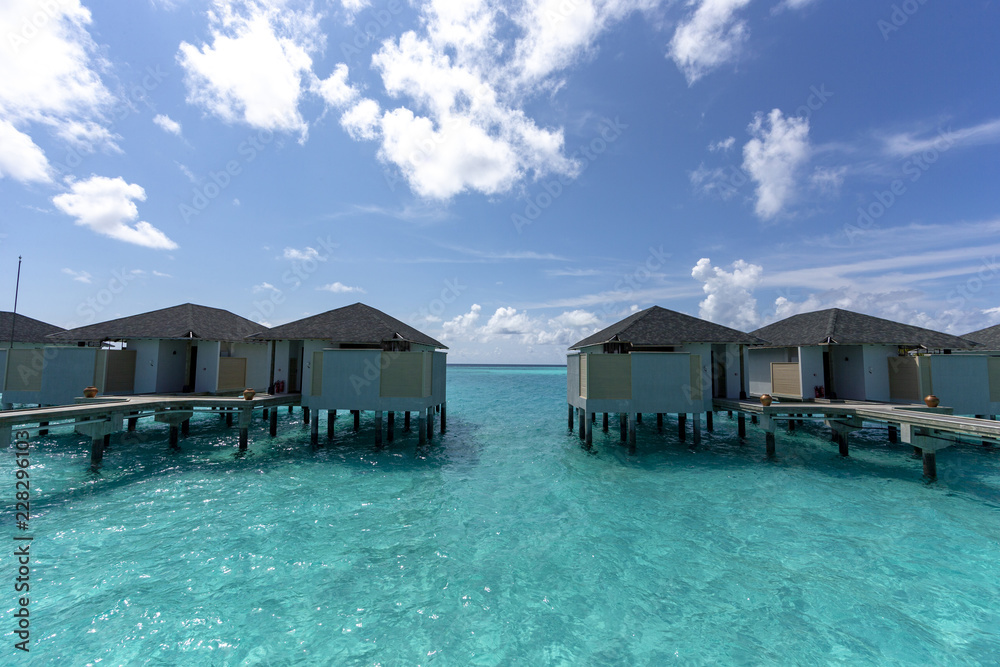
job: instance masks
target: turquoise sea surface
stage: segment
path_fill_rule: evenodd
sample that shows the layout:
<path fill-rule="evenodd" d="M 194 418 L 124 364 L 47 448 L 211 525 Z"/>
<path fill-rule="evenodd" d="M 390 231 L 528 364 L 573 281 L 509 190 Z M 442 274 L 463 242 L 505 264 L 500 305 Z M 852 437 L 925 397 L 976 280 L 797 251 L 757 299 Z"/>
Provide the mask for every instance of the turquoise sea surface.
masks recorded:
<path fill-rule="evenodd" d="M 168 451 L 166 425 L 141 422 L 136 437 L 113 441 L 99 473 L 89 471 L 89 442 L 65 428 L 31 440 L 31 510 L 30 655 L 16 651 L 15 487 L 13 447 L 3 455 L 0 569 L 0 663 L 88 665 L 652 665 L 679 664 L 995 664 L 1000 657 L 1000 452 L 971 443 L 938 452 L 938 482 L 927 484 L 907 445 L 892 445 L 875 425 L 851 436 L 851 456 L 843 460 L 819 423 L 778 434 L 776 458 L 764 457 L 764 433 L 749 424 L 746 444 L 737 439 L 735 423 L 719 412 L 698 448 L 679 441 L 673 415 L 658 434 L 654 418 L 640 424 L 635 454 L 620 444 L 615 417 L 607 434 L 596 428 L 590 452 L 567 430 L 564 367 L 452 367 L 448 369 L 448 431 L 422 446 L 397 423 L 396 441 L 376 449 L 371 414 L 354 434 L 350 414 L 339 414 L 336 442 L 312 450 L 300 410 L 279 409 L 279 437 L 271 439 L 257 412 L 247 457 L 235 457 L 237 431 L 212 414 L 197 414 L 179 452 Z"/>

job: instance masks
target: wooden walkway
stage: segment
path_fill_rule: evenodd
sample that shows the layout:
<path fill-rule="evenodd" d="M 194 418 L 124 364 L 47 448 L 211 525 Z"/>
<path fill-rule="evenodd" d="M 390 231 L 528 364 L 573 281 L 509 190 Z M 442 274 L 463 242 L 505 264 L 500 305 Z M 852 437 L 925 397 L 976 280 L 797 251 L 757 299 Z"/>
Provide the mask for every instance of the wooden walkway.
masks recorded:
<path fill-rule="evenodd" d="M 738 413 L 739 437 L 745 437 L 745 415 L 750 414 L 752 419 L 766 432 L 767 454 L 774 455 L 777 426 L 783 421 L 790 430 L 794 430 L 795 424 L 804 420 L 822 420 L 832 429 L 834 441 L 838 442 L 841 455 L 848 456 L 848 434 L 863 427 L 864 421 L 887 424 L 890 442 L 902 441 L 913 446 L 916 453 L 922 456 L 925 477 L 932 479 L 936 477 L 936 452 L 954 444 L 962 437 L 982 440 L 985 445 L 1000 442 L 1000 422 L 989 419 L 955 416 L 949 407 L 929 408 L 920 404 L 905 404 L 870 402 L 817 402 L 783 401 L 764 406 L 757 400 L 714 399 L 715 410 Z"/>
<path fill-rule="evenodd" d="M 189 420 L 195 411 L 213 411 L 225 417 L 228 425 L 233 425 L 234 417 L 239 421 L 239 450 L 247 450 L 248 433 L 253 411 L 260 408 L 269 419 L 270 435 L 275 437 L 277 429 L 277 408 L 281 406 L 294 406 L 300 404 L 300 394 L 258 394 L 249 401 L 240 396 L 144 395 L 114 397 L 80 398 L 72 405 L 31 408 L 0 411 L 0 449 L 9 446 L 12 435 L 21 440 L 34 434 L 45 435 L 50 427 L 72 425 L 77 432 L 92 438 L 91 463 L 96 466 L 100 461 L 113 433 L 125 430 L 133 432 L 139 419 L 151 417 L 158 422 L 170 425 L 169 443 L 172 448 L 177 446 L 179 434 L 187 434 Z"/>

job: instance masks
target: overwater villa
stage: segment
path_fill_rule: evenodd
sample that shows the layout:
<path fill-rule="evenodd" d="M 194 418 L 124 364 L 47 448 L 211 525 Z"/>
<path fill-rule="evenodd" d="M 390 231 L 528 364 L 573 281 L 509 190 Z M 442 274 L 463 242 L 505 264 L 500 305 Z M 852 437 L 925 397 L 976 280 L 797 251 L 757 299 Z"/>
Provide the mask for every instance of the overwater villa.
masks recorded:
<path fill-rule="evenodd" d="M 762 343 L 756 336 L 656 306 L 638 312 L 576 343 L 567 357 L 567 397 L 571 430 L 575 410 L 580 422 L 580 434 L 590 444 L 592 423 L 597 412 L 602 414 L 602 429 L 608 429 L 608 413 L 618 413 L 623 440 L 626 434 L 626 418 L 629 442 L 635 442 L 635 426 L 643 413 L 655 413 L 660 427 L 665 413 L 678 413 L 679 425 L 683 432 L 687 413 L 694 415 L 694 436 L 700 438 L 700 415 L 705 412 L 711 420 L 714 398 L 746 398 L 743 376 L 743 352 L 745 347 Z"/>
<path fill-rule="evenodd" d="M 80 396 L 84 386 L 93 385 L 103 394 L 161 394 L 184 393 L 220 394 L 240 392 L 247 388 L 262 392 L 268 388 L 270 355 L 267 341 L 247 338 L 264 330 L 263 326 L 226 310 L 188 303 L 63 331 L 47 337 L 50 343 L 76 346 L 60 349 L 47 364 L 43 380 L 43 391 L 36 402 L 42 404 L 72 403 L 72 397 Z M 44 389 L 49 384 L 69 393 L 69 399 L 54 400 Z"/>
<path fill-rule="evenodd" d="M 748 350 L 748 370 L 750 393 L 794 400 L 850 400 L 917 403 L 929 394 L 936 394 L 944 405 L 952 406 L 960 414 L 977 412 L 970 402 L 975 396 L 961 388 L 965 374 L 981 362 L 952 352 L 973 350 L 978 346 L 972 340 L 872 316 L 835 308 L 796 315 L 751 332 L 768 343 Z"/>
<path fill-rule="evenodd" d="M 14 403 L 37 403 L 38 394 L 42 391 L 42 372 L 46 363 L 44 349 L 47 344 L 51 345 L 47 335 L 65 331 L 60 327 L 8 311 L 0 311 L 0 347 L 0 368 L 3 372 L 2 381 L 3 408 L 8 408 Z"/>
<path fill-rule="evenodd" d="M 301 406 L 315 413 L 323 409 L 328 412 L 328 434 L 331 438 L 337 409 L 353 412 L 355 431 L 359 428 L 361 411 L 375 412 L 376 442 L 381 442 L 383 419 L 386 415 L 388 438 L 393 439 L 395 412 L 404 412 L 404 429 L 409 429 L 411 413 L 415 411 L 421 442 L 431 433 L 435 413 L 439 410 L 442 431 L 446 424 L 446 352 L 446 346 L 412 327 L 368 305 L 357 303 L 272 328 L 257 335 L 253 339 L 272 341 L 273 351 L 271 382 L 288 391 L 301 391 Z M 313 441 L 318 440 L 318 414 L 313 414 L 311 427 Z"/>

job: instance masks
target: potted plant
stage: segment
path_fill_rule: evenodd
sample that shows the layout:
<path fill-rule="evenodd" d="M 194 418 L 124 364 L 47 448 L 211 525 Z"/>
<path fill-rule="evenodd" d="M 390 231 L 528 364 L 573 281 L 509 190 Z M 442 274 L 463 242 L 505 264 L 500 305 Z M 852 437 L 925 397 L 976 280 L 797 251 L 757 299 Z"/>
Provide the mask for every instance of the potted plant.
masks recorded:
<path fill-rule="evenodd" d="M 773 399 L 771 395 L 766 393 L 760 396 L 760 401 L 763 406 L 768 406 L 772 404 Z"/>
<path fill-rule="evenodd" d="M 246 388 L 243 393 L 244 400 L 253 400 L 255 394 L 255 390 L 251 388 Z"/>
<path fill-rule="evenodd" d="M 939 403 L 939 398 L 932 394 L 927 396 L 923 399 L 927 407 L 934 408 L 938 407 Z"/>
<path fill-rule="evenodd" d="M 84 388 L 83 394 L 85 398 L 94 398 L 98 393 L 98 388 L 92 385 Z"/>

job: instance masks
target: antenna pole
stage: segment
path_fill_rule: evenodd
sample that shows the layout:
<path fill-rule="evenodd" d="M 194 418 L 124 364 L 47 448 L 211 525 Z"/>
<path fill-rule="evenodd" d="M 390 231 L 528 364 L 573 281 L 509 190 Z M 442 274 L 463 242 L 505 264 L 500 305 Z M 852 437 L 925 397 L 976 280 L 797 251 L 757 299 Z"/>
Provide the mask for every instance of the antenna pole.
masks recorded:
<path fill-rule="evenodd" d="M 10 339 L 9 344 L 9 348 L 12 349 L 14 340 L 16 320 L 17 305 L 19 289 L 19 282 L 22 258 L 19 254 L 18 261 L 18 266 L 15 293 L 14 306 L 11 327 Z"/>

